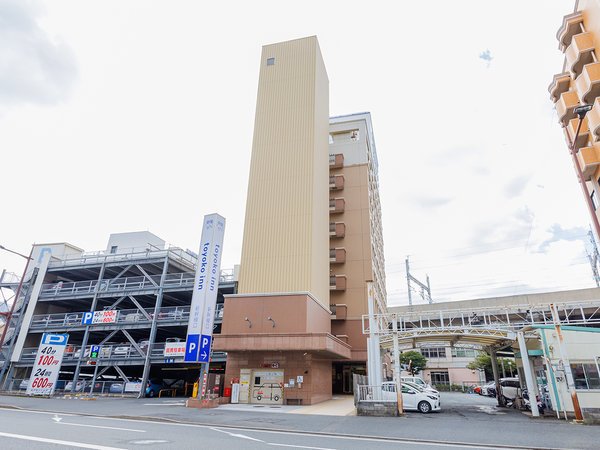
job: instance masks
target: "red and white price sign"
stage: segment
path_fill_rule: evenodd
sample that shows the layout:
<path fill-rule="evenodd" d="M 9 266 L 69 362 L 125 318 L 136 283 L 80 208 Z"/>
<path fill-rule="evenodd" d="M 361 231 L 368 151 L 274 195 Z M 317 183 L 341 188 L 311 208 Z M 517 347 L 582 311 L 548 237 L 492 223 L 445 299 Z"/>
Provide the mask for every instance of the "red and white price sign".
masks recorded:
<path fill-rule="evenodd" d="M 105 311 L 95 311 L 93 315 L 92 324 L 112 323 L 116 322 L 117 318 L 118 310 L 107 310 Z"/>
<path fill-rule="evenodd" d="M 28 387 L 26 393 L 28 395 L 52 395 L 54 392 L 64 353 L 68 339 L 68 334 L 56 334 L 44 333 L 37 354 L 35 362 L 30 378 Z"/>

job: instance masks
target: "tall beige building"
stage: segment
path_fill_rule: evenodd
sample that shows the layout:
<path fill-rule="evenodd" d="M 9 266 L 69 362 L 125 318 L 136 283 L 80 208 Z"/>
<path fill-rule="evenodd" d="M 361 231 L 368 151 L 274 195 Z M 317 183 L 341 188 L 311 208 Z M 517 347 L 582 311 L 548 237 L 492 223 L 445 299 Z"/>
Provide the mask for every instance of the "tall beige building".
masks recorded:
<path fill-rule="evenodd" d="M 328 249 L 328 213 L 327 206 L 329 83 L 316 36 L 263 46 L 259 80 L 243 242 L 238 293 L 309 292 L 325 306 L 329 308 Z"/>
<path fill-rule="evenodd" d="M 366 373 L 366 336 L 362 334 L 362 315 L 367 313 L 367 282 L 372 280 L 376 313 L 385 310 L 385 284 L 376 155 L 369 113 L 329 119 L 328 80 L 316 36 L 264 46 L 261 61 L 238 293 L 226 297 L 221 334 L 215 336 L 214 349 L 227 352 L 226 381 L 240 379 L 240 403 L 311 404 L 330 399 L 333 391 L 351 392 L 353 372 Z"/>

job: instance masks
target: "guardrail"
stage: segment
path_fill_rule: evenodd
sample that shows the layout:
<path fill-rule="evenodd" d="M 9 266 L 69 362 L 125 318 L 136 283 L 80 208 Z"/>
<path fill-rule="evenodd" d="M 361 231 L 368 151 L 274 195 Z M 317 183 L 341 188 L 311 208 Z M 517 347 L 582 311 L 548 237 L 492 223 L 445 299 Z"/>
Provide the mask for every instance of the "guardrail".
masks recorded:
<path fill-rule="evenodd" d="M 85 312 L 71 312 L 66 313 L 34 315 L 30 325 L 30 329 L 38 329 L 71 327 L 84 325 L 83 320 Z M 102 325 L 144 323 L 151 323 L 154 316 L 154 308 L 145 310 L 150 318 L 146 317 L 139 309 L 115 310 L 110 310 L 116 313 L 111 322 L 101 322 L 89 326 Z M 159 309 L 157 321 L 187 321 L 189 318 L 190 310 L 190 306 L 177 306 L 173 307 L 163 307 Z M 223 304 L 217 304 L 215 308 L 215 321 L 223 318 Z"/>
<path fill-rule="evenodd" d="M 94 381 L 93 386 L 92 393 L 113 394 L 129 394 L 134 395 L 138 393 L 141 386 L 139 383 L 133 382 L 128 385 L 123 381 Z M 8 391 L 26 391 L 30 379 L 13 379 L 8 387 Z M 77 382 L 75 392 L 78 393 L 89 393 L 92 387 L 92 380 L 82 380 Z M 66 380 L 58 380 L 56 386 L 55 392 L 59 393 L 72 391 L 73 382 Z M 138 387 L 134 385 L 138 383 Z M 134 390 L 131 388 L 138 388 Z"/>
<path fill-rule="evenodd" d="M 167 256 L 177 261 L 185 263 L 186 265 L 195 267 L 197 263 L 197 257 L 189 252 L 177 247 L 171 247 L 167 249 L 153 249 L 141 247 L 135 248 L 119 249 L 119 253 L 108 253 L 104 251 L 85 252 L 75 256 L 59 260 L 52 260 L 49 264 L 49 268 L 63 267 L 87 264 L 97 264 L 109 262 L 123 261 L 153 258 L 163 258 Z"/>
<path fill-rule="evenodd" d="M 140 358 L 141 359 L 145 358 L 148 347 L 148 341 L 144 340 L 137 343 L 140 348 L 144 353 L 142 356 L 133 345 L 129 342 L 117 344 L 107 344 L 99 345 L 99 351 L 97 360 L 106 360 Z M 153 344 L 150 357 L 159 359 L 170 358 L 174 358 L 183 360 L 183 355 L 176 356 L 170 355 L 165 357 L 165 342 L 160 342 Z M 63 356 L 63 362 L 74 361 L 78 361 L 81 353 L 81 346 L 73 345 L 68 344 Z M 37 347 L 28 347 L 23 349 L 21 356 L 20 361 L 34 361 L 36 357 L 38 349 Z M 89 359 L 91 352 L 92 345 L 86 345 L 84 352 L 84 359 Z M 212 359 L 219 358 L 226 356 L 226 352 L 212 352 Z M 184 344 L 184 339 L 179 343 Z"/>

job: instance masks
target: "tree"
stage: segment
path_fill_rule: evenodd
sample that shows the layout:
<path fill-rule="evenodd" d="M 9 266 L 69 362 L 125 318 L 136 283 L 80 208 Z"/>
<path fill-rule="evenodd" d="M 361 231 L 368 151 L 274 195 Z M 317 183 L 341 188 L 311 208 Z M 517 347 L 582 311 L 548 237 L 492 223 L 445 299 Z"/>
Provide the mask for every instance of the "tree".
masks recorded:
<path fill-rule="evenodd" d="M 492 366 L 491 357 L 485 353 L 479 353 L 477 357 L 465 367 L 472 370 L 484 369 L 486 376 L 486 380 L 493 380 L 493 373 Z M 515 371 L 516 373 L 516 363 L 511 359 L 507 359 L 503 358 L 497 361 L 498 368 L 498 372 L 501 377 L 503 376 L 502 363 L 504 364 L 504 371 L 507 376 L 512 376 Z"/>
<path fill-rule="evenodd" d="M 408 366 L 410 363 L 410 372 L 413 376 L 419 372 L 426 367 L 426 359 L 420 352 L 414 351 L 408 351 L 399 354 L 400 364 Z"/>

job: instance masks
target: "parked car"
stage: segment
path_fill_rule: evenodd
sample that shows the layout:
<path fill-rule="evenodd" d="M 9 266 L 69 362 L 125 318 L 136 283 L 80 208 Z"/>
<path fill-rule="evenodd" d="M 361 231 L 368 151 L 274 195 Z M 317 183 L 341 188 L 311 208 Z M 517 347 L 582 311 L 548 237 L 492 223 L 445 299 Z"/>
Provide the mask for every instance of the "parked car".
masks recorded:
<path fill-rule="evenodd" d="M 182 339 L 177 337 L 168 337 L 170 338 L 166 338 L 165 342 L 167 343 L 171 343 L 182 342 Z"/>
<path fill-rule="evenodd" d="M 28 387 L 30 379 L 24 379 L 20 382 L 19 386 L 19 390 L 26 390 Z"/>
<path fill-rule="evenodd" d="M 125 388 L 125 383 L 123 382 L 115 382 L 111 384 L 109 388 L 109 393 L 123 393 Z"/>
<path fill-rule="evenodd" d="M 406 381 L 403 381 L 403 385 L 407 385 L 416 389 L 420 391 L 437 397 L 438 398 L 440 397 L 440 393 L 436 389 L 428 387 L 422 387 L 422 386 L 415 383 L 410 382 Z"/>
<path fill-rule="evenodd" d="M 75 392 L 80 392 L 85 389 L 87 383 L 84 381 L 78 381 L 75 388 Z M 73 386 L 73 382 L 71 381 L 65 385 L 64 391 L 71 391 Z"/>
<path fill-rule="evenodd" d="M 151 397 L 159 396 L 160 390 L 165 389 L 165 387 L 161 379 L 149 379 L 147 383 L 146 392 L 146 396 Z"/>
<path fill-rule="evenodd" d="M 404 382 L 411 382 L 416 384 L 420 386 L 431 388 L 432 387 L 421 378 L 412 376 L 414 377 L 401 377 L 401 381 Z"/>
<path fill-rule="evenodd" d="M 496 387 L 495 386 L 495 382 L 492 381 L 482 386 L 480 394 L 484 396 L 495 396 Z"/>
<path fill-rule="evenodd" d="M 416 388 L 403 383 L 402 384 L 402 395 L 403 409 L 408 410 L 416 410 L 424 414 L 428 413 L 432 411 L 437 411 L 441 410 L 441 406 L 439 396 L 435 396 L 428 392 L 420 391 Z M 397 398 L 395 382 L 384 382 L 382 386 L 383 399 L 395 401 Z"/>
<path fill-rule="evenodd" d="M 520 383 L 518 378 L 514 377 L 515 378 L 501 378 L 500 381 L 501 395 L 510 400 L 514 400 L 519 392 L 520 388 Z"/>

